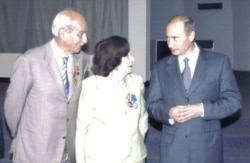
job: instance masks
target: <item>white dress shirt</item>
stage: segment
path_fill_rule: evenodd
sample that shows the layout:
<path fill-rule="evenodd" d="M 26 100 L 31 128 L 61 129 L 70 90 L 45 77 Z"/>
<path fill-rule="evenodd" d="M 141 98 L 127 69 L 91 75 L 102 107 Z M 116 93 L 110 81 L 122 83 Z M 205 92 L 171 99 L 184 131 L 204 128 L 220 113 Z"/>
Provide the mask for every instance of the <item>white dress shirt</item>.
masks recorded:
<path fill-rule="evenodd" d="M 63 67 L 63 62 L 62 57 L 69 57 L 68 60 L 67 65 L 67 69 L 70 85 L 69 94 L 70 96 L 72 84 L 73 78 L 73 61 L 72 54 L 67 54 L 60 49 L 56 43 L 54 39 L 52 39 L 51 43 L 52 49 L 54 53 L 54 58 L 55 56 L 58 66 L 58 67 L 60 71 Z"/>

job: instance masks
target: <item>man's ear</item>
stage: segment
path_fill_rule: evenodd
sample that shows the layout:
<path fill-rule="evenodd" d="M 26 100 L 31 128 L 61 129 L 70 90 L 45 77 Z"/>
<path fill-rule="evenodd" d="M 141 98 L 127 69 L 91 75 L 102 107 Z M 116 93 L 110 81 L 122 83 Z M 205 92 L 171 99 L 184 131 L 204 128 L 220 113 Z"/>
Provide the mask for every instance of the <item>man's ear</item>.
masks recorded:
<path fill-rule="evenodd" d="M 193 42 L 195 38 L 195 31 L 191 31 L 189 35 L 189 38 L 190 42 Z"/>
<path fill-rule="evenodd" d="M 65 40 L 67 36 L 67 33 L 63 30 L 65 29 L 60 29 L 58 33 L 58 37 L 62 40 Z"/>

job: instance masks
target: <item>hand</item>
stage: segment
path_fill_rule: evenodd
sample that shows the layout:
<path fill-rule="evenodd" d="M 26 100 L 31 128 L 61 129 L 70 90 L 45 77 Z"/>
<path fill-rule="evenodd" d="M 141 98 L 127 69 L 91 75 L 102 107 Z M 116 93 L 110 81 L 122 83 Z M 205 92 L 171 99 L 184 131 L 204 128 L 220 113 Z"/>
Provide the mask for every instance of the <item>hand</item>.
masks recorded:
<path fill-rule="evenodd" d="M 181 105 L 177 105 L 179 106 L 175 106 L 171 108 L 170 107 L 169 116 L 169 117 L 175 121 L 179 122 L 179 116 L 180 110 L 186 107 L 187 106 Z"/>
<path fill-rule="evenodd" d="M 177 122 L 182 123 L 187 122 L 189 120 L 200 117 L 202 116 L 204 111 L 202 102 L 197 104 L 195 104 L 183 106 L 176 106 L 170 109 L 169 116 Z"/>

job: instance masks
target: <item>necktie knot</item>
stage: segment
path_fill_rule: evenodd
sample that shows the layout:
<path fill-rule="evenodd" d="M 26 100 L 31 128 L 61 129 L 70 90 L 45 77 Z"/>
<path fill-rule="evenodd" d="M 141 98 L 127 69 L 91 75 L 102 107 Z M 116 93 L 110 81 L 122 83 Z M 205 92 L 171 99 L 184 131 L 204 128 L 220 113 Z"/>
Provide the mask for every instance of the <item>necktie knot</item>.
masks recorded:
<path fill-rule="evenodd" d="M 63 64 L 65 65 L 66 64 L 67 66 L 68 58 L 69 57 L 65 57 L 61 58 L 63 59 Z"/>
<path fill-rule="evenodd" d="M 188 58 L 184 58 L 184 60 L 183 60 L 185 64 L 187 64 L 189 60 Z"/>

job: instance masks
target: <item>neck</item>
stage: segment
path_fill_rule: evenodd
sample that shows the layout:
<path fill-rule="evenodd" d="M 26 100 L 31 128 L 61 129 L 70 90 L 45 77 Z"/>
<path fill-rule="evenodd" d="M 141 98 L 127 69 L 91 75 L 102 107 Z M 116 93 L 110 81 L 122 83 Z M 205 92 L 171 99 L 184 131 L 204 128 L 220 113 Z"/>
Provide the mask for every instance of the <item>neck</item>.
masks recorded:
<path fill-rule="evenodd" d="M 192 50 L 193 51 L 195 47 L 194 43 L 192 43 L 189 48 L 188 53 L 187 51 L 185 55 L 188 56 L 191 52 L 192 54 Z"/>
<path fill-rule="evenodd" d="M 58 48 L 60 48 L 66 55 L 68 53 L 65 47 L 63 42 L 59 37 L 55 37 L 54 39 L 56 44 L 57 44 Z"/>

